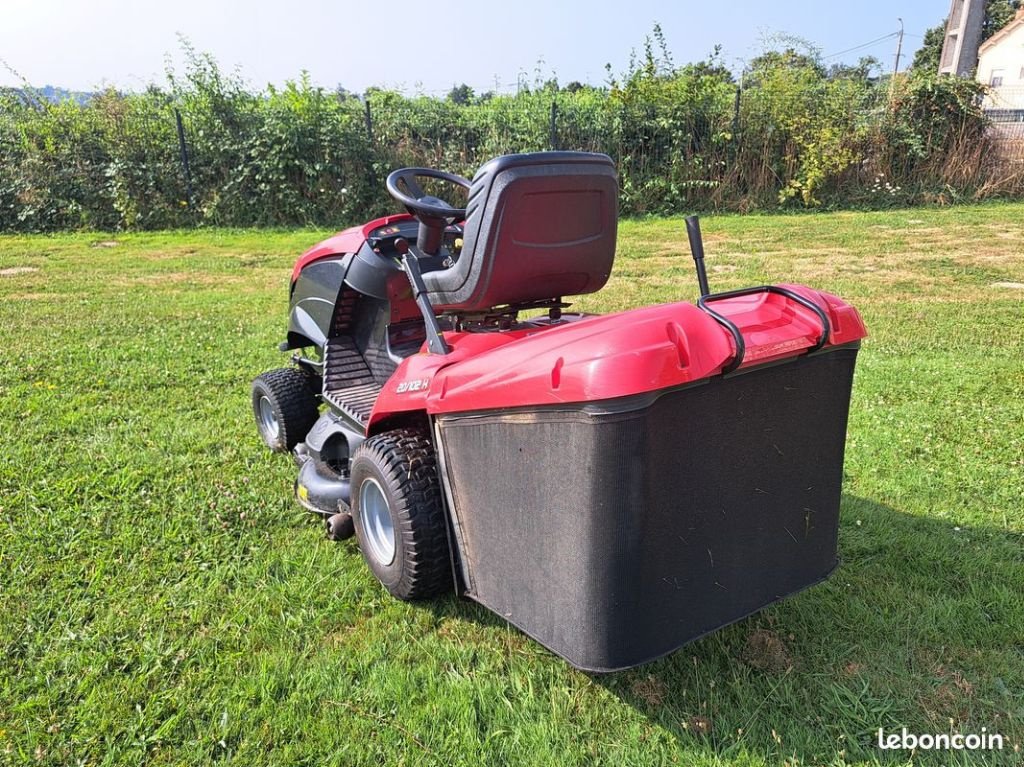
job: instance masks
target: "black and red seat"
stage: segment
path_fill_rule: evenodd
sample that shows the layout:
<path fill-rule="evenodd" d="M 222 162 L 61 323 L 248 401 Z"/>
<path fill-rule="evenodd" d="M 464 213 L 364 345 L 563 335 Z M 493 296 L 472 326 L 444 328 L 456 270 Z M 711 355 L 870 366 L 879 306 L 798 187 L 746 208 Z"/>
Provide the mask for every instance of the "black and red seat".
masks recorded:
<path fill-rule="evenodd" d="M 618 210 L 618 188 L 614 164 L 606 155 L 577 152 L 544 152 L 498 157 L 483 165 L 474 177 L 469 190 L 461 256 L 450 267 L 422 274 L 429 300 L 438 312 L 462 313 L 596 292 L 604 286 L 610 275 L 615 253 Z"/>

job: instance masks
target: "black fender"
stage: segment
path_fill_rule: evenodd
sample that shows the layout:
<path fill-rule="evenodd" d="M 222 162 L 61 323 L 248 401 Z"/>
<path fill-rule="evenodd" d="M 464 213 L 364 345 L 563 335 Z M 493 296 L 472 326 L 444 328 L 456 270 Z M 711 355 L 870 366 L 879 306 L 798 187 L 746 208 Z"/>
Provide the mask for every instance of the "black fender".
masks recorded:
<path fill-rule="evenodd" d="M 322 259 L 305 266 L 292 286 L 287 340 L 283 350 L 301 348 L 312 345 L 322 350 L 330 331 L 336 303 L 353 257 L 350 253 Z"/>
<path fill-rule="evenodd" d="M 358 293 L 382 301 L 389 300 L 388 283 L 397 276 L 404 281 L 404 274 L 397 262 L 374 251 L 370 243 L 364 243 L 356 253 L 325 257 L 311 263 L 302 269 L 291 290 L 288 338 L 281 350 L 295 349 L 312 345 L 322 350 L 331 331 L 335 308 L 343 287 L 347 286 Z"/>

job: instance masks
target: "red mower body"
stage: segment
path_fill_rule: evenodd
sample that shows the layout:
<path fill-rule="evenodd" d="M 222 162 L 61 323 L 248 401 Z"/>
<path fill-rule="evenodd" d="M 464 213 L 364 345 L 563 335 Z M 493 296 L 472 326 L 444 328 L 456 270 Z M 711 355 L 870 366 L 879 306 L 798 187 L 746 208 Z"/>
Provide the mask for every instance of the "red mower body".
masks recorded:
<path fill-rule="evenodd" d="M 682 302 L 599 316 L 568 315 L 553 325 L 545 317 L 518 329 L 492 334 L 465 332 L 444 334 L 453 351 L 444 357 L 430 356 L 425 350 L 404 360 L 379 395 L 368 423 L 368 431 L 396 414 L 419 410 L 429 415 L 610 400 L 669 389 L 718 376 L 736 352 L 728 331 L 692 303 Z M 732 298 L 715 307 L 738 325 L 747 343 L 741 370 L 802 355 L 814 344 L 820 334 L 820 322 L 810 311 L 773 293 Z M 826 310 L 833 328 L 826 349 L 853 343 L 867 335 L 858 311 L 835 296 L 802 286 L 787 286 Z"/>
<path fill-rule="evenodd" d="M 362 225 L 348 228 L 319 243 L 301 256 L 296 262 L 293 268 L 291 282 L 295 284 L 303 268 L 316 261 L 345 254 L 355 254 L 375 232 L 385 230 L 400 223 L 411 222 L 414 218 L 408 214 L 397 214 L 376 219 Z"/>

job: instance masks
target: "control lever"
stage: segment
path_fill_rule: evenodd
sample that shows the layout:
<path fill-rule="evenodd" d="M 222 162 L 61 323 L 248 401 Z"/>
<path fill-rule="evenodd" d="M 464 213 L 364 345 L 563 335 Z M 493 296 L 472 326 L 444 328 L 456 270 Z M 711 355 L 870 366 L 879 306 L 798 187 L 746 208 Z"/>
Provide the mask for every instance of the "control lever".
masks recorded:
<path fill-rule="evenodd" d="M 403 269 L 409 279 L 412 289 L 414 298 L 425 322 L 428 349 L 432 354 L 447 354 L 452 350 L 445 341 L 441 333 L 440 327 L 429 299 L 419 266 L 416 250 L 403 238 L 397 238 L 393 244 L 401 257 Z"/>

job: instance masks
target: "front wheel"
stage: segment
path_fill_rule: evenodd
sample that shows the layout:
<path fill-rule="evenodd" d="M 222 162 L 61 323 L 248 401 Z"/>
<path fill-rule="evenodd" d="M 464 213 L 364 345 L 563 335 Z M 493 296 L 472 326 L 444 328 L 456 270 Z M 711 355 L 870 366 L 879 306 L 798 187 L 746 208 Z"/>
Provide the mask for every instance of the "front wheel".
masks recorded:
<path fill-rule="evenodd" d="M 287 452 L 303 441 L 319 416 L 318 399 L 312 388 L 309 375 L 296 368 L 284 368 L 266 372 L 257 377 L 252 384 L 252 407 L 258 430 L 265 444 L 274 452 Z"/>
<path fill-rule="evenodd" d="M 373 573 L 393 596 L 403 600 L 419 599 L 435 595 L 447 589 L 452 582 L 447 535 L 433 448 L 428 438 L 417 430 L 399 429 L 370 437 L 358 447 L 351 465 L 351 502 L 356 535 L 364 558 Z"/>

